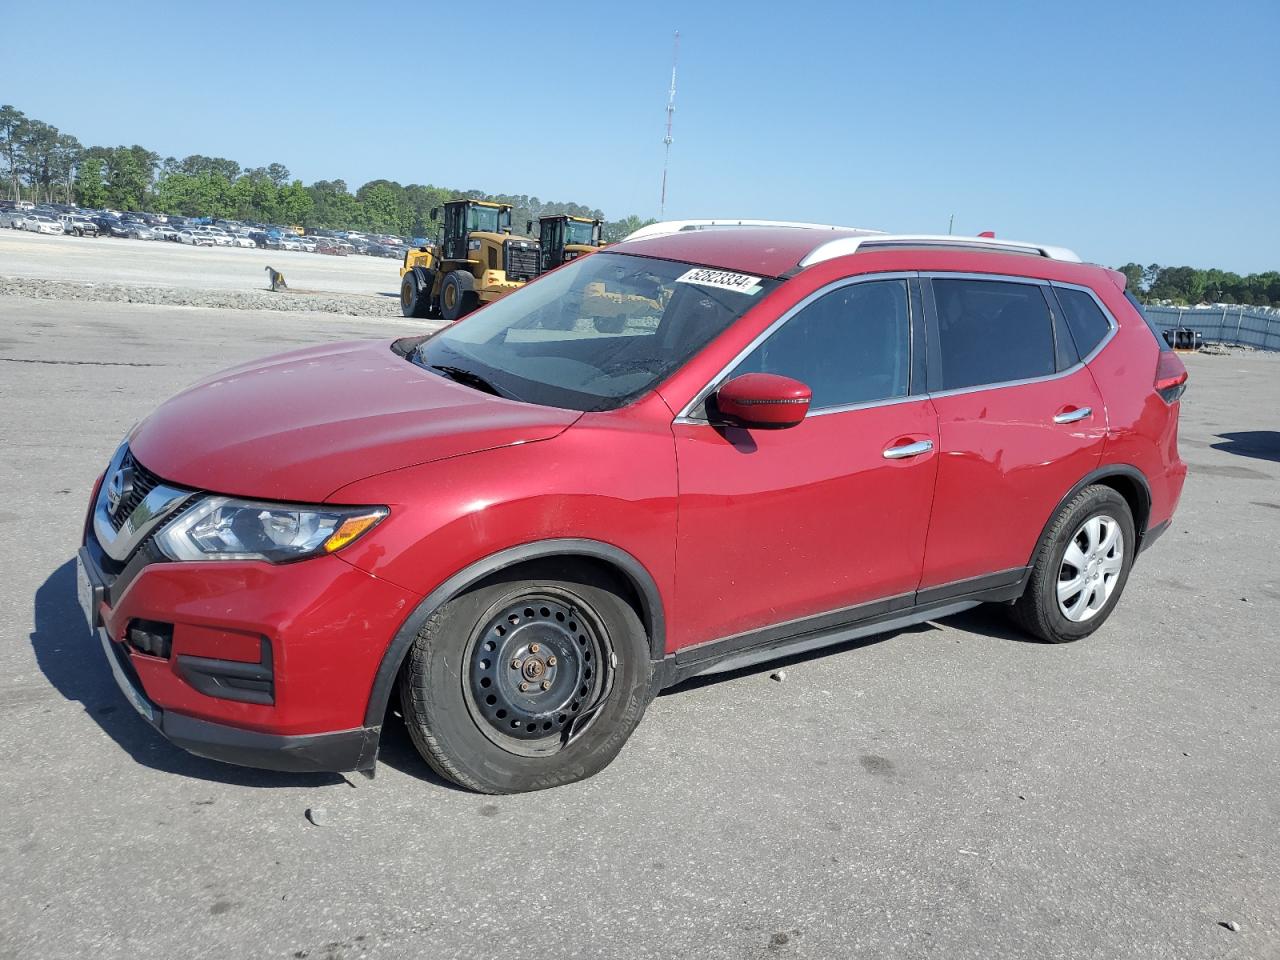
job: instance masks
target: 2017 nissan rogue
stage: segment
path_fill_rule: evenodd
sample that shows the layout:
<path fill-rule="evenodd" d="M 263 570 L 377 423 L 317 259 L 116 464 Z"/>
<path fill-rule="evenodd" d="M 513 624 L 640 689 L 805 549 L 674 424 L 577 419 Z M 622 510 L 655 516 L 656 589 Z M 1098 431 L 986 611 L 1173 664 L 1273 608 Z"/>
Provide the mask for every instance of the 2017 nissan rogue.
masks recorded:
<path fill-rule="evenodd" d="M 566 266 L 429 337 L 322 345 L 236 366 L 173 397 L 129 433 L 94 490 L 79 557 L 82 601 L 120 686 L 141 714 L 175 743 L 209 758 L 286 770 L 373 770 L 385 713 L 395 692 L 414 743 L 435 771 L 479 792 L 540 789 L 590 776 L 613 760 L 658 690 L 682 680 L 951 614 L 983 602 L 1007 604 L 1018 625 L 1045 642 L 1077 641 L 1099 629 L 1117 605 L 1136 557 L 1169 526 L 1187 471 L 1177 452 L 1178 411 L 1187 372 L 1125 293 L 1123 276 L 1053 247 L 980 239 L 897 236 L 837 228 L 663 224 Z"/>

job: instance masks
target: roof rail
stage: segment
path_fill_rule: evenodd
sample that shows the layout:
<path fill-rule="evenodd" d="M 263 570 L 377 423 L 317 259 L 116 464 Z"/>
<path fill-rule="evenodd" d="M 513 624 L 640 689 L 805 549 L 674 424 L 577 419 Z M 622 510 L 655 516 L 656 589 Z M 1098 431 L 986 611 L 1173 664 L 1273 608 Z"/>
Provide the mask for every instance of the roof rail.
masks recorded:
<path fill-rule="evenodd" d="M 676 220 L 659 222 L 642 227 L 624 238 L 624 242 L 689 231 L 737 227 L 774 227 L 797 228 L 841 231 L 859 235 L 874 235 L 882 232 L 860 228 L 814 223 L 747 219 L 704 219 L 702 220 Z"/>
<path fill-rule="evenodd" d="M 841 237 L 827 241 L 817 246 L 801 260 L 800 266 L 804 267 L 877 247 L 906 246 L 927 246 L 1031 254 L 1059 261 L 1082 262 L 1076 253 L 1066 248 L 1039 244 L 952 235 L 901 234 L 901 235 L 877 233 L 873 235 Z"/>

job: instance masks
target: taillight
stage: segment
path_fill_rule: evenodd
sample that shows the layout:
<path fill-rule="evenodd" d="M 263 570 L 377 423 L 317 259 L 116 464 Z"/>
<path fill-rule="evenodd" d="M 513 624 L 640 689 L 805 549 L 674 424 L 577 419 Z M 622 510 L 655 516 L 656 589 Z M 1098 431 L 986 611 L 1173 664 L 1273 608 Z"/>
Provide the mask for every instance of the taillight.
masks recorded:
<path fill-rule="evenodd" d="M 1179 399 L 1185 390 L 1189 374 L 1179 356 L 1171 350 L 1162 350 L 1159 355 L 1159 359 L 1155 375 L 1154 388 L 1164 401 L 1171 404 Z"/>

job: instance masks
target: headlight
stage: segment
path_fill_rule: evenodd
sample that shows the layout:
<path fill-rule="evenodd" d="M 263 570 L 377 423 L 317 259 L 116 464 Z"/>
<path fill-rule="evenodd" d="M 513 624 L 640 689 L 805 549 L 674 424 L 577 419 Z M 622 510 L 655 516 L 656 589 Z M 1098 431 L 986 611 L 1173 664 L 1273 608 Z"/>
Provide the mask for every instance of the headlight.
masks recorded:
<path fill-rule="evenodd" d="M 337 551 L 360 537 L 388 514 L 386 507 L 312 507 L 238 500 L 210 495 L 170 521 L 156 536 L 156 546 L 172 560 L 263 560 L 280 563 Z"/>
<path fill-rule="evenodd" d="M 476 251 L 481 249 L 482 245 L 482 241 L 477 239 L 472 239 L 468 241 L 468 251 Z"/>

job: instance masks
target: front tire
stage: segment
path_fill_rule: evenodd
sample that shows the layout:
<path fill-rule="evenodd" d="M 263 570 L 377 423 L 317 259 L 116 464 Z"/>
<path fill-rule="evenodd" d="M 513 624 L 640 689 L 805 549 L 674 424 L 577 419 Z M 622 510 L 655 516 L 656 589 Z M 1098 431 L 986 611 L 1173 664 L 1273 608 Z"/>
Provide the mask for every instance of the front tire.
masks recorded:
<path fill-rule="evenodd" d="M 431 292 L 430 283 L 420 287 L 415 273 L 411 271 L 402 278 L 400 297 L 403 317 L 424 318 L 429 315 L 429 304 Z"/>
<path fill-rule="evenodd" d="M 607 578 L 566 563 L 547 564 L 534 579 L 501 578 L 449 601 L 429 618 L 409 652 L 399 683 L 401 703 L 409 733 L 419 752 L 435 771 L 460 785 L 482 793 L 505 794 L 550 788 L 589 777 L 609 765 L 639 722 L 648 703 L 651 668 L 647 638 L 639 618 Z"/>
<path fill-rule="evenodd" d="M 454 270 L 446 275 L 441 286 L 440 299 L 440 312 L 445 320 L 453 322 L 475 309 L 478 299 L 473 287 L 474 279 L 471 274 L 463 270 Z"/>
<path fill-rule="evenodd" d="M 1132 513 L 1125 499 L 1113 489 L 1099 484 L 1086 487 L 1059 512 L 1039 549 L 1026 590 L 1011 609 L 1015 622 L 1031 635 L 1050 643 L 1071 642 L 1089 636 L 1105 623 L 1119 601 L 1131 569 L 1137 544 Z"/>

